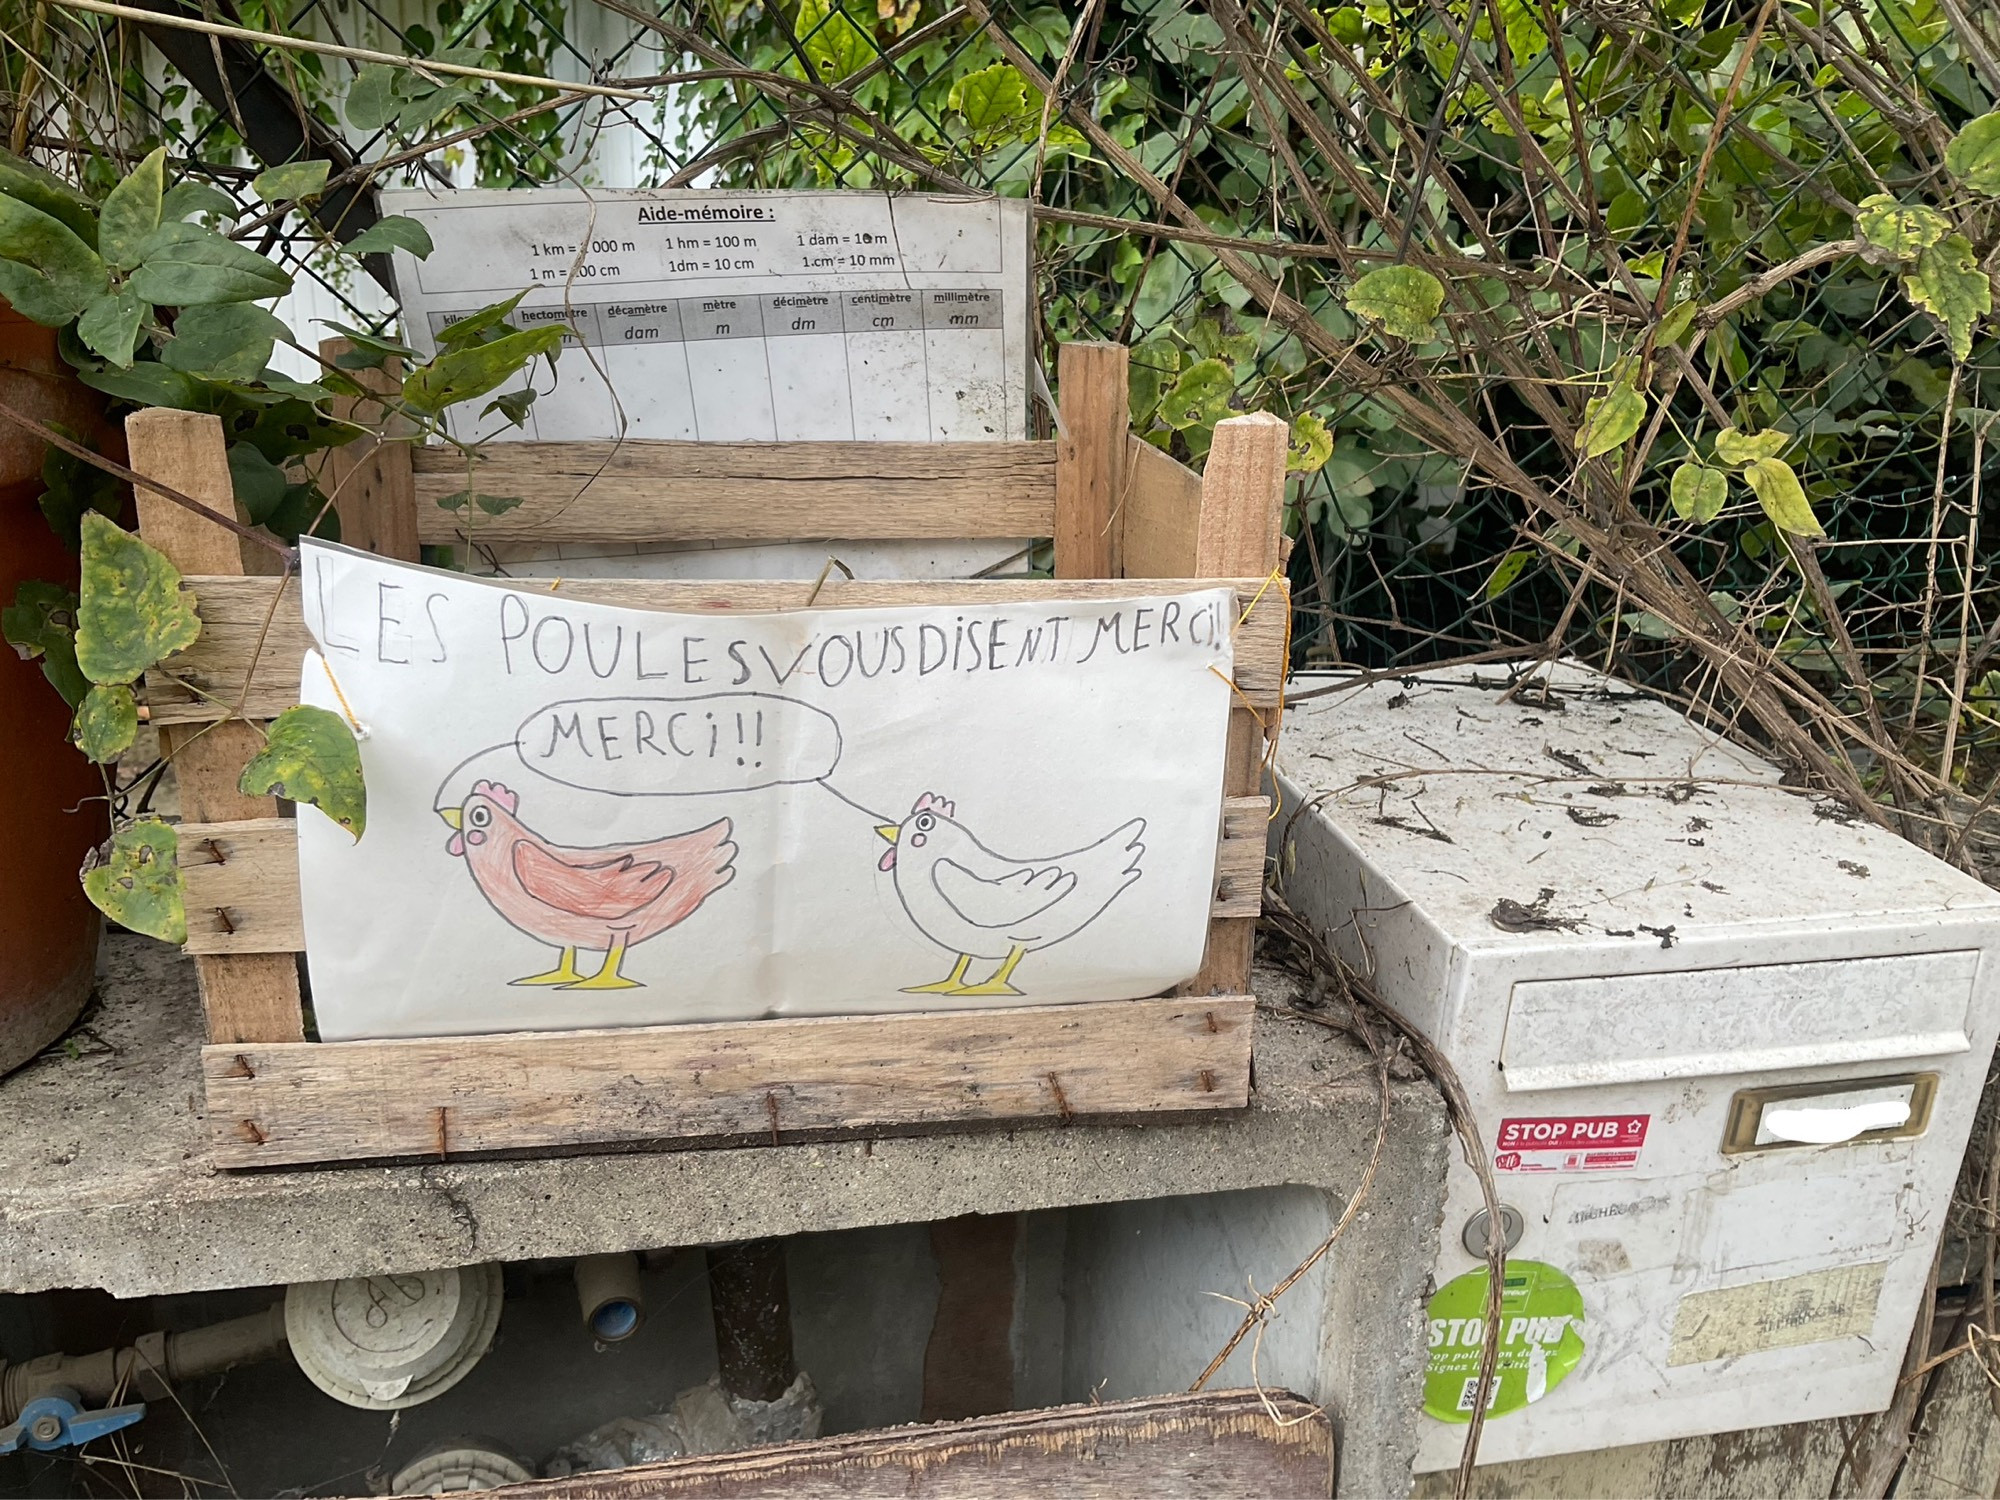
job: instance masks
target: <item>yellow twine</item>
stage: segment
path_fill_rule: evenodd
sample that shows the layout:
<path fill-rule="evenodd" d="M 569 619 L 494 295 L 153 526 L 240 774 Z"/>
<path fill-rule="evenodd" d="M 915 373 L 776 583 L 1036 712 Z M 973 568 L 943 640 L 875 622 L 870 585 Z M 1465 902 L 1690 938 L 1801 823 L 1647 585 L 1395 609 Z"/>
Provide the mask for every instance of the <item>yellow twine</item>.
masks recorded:
<path fill-rule="evenodd" d="M 352 709 L 326 657 L 320 657 L 323 670 L 344 714 L 358 737 L 366 734 L 366 729 Z"/>

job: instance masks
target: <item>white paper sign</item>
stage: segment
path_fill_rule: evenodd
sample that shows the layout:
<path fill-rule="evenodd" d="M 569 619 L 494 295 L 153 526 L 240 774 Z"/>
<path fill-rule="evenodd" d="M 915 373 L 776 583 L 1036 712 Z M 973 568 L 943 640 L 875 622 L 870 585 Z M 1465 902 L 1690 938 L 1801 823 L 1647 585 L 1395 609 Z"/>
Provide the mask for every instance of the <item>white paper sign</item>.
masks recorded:
<path fill-rule="evenodd" d="M 368 793 L 367 832 L 358 843 L 308 805 L 299 809 L 302 895 L 315 1014 L 323 1039 L 574 1028 L 1126 998 L 1158 993 L 1200 968 L 1212 895 L 1232 665 L 1233 598 L 1226 589 L 1130 600 L 679 615 L 590 604 L 530 583 L 516 587 L 305 542 L 301 575 L 306 622 L 319 647 L 303 664 L 301 699 L 358 721 Z"/>
<path fill-rule="evenodd" d="M 552 389 L 543 370 L 527 425 L 516 428 L 472 402 L 449 415 L 460 436 L 553 441 L 623 437 L 717 441 L 803 440 L 1002 441 L 1027 437 L 1030 249 L 1025 201 L 855 192 L 593 191 L 385 191 L 382 209 L 420 220 L 436 246 L 423 262 L 397 251 L 396 270 L 408 337 L 427 356 L 445 324 L 527 288 L 512 321 L 519 328 L 561 323 L 569 329 Z"/>

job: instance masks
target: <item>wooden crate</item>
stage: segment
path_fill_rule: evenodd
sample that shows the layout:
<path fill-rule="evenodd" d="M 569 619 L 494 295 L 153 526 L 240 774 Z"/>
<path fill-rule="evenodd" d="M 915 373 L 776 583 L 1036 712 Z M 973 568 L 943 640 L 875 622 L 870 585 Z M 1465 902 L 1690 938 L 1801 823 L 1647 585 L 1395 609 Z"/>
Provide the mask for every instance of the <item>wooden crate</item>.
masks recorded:
<path fill-rule="evenodd" d="M 493 444 L 477 462 L 474 487 L 529 497 L 516 511 L 478 522 L 483 542 L 1054 536 L 1058 577 L 1051 581 L 743 583 L 594 580 L 562 583 L 564 594 L 630 607 L 702 612 L 1103 598 L 1222 583 L 1237 590 L 1236 676 L 1208 949 L 1202 971 L 1173 995 L 1119 1002 L 907 1014 L 329 1043 L 306 1041 L 295 955 L 302 949 L 295 828 L 272 799 L 242 796 L 237 776 L 262 741 L 252 724 L 293 704 L 305 631 L 295 585 L 249 572 L 236 536 L 141 488 L 140 532 L 185 574 L 205 626 L 200 640 L 147 677 L 148 704 L 180 783 L 190 936 L 209 1030 L 203 1065 L 215 1162 L 230 1167 L 677 1142 L 717 1143 L 963 1124 L 1240 1109 L 1248 1104 L 1253 1003 L 1248 984 L 1268 811 L 1259 776 L 1283 681 L 1289 602 L 1279 569 L 1286 426 L 1262 414 L 1222 422 L 1202 477 L 1128 434 L 1122 347 L 1072 344 L 1060 351 L 1063 400 L 1057 440 L 1006 444 Z M 433 502 L 468 483 L 463 460 L 428 449 L 364 444 L 332 456 L 327 471 L 348 539 L 411 562 L 422 542 L 456 541 L 459 519 Z M 224 512 L 234 506 L 220 423 L 200 414 L 149 409 L 127 422 L 132 467 Z"/>

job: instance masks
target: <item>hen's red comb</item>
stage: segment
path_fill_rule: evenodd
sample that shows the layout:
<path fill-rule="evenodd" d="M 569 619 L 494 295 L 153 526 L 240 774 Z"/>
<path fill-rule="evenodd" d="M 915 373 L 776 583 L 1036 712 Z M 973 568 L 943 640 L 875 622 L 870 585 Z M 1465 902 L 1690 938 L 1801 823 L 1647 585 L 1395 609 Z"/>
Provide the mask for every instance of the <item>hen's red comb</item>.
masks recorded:
<path fill-rule="evenodd" d="M 476 782 L 472 790 L 472 795 L 483 795 L 510 814 L 516 813 L 519 795 L 500 783 L 481 780 Z"/>

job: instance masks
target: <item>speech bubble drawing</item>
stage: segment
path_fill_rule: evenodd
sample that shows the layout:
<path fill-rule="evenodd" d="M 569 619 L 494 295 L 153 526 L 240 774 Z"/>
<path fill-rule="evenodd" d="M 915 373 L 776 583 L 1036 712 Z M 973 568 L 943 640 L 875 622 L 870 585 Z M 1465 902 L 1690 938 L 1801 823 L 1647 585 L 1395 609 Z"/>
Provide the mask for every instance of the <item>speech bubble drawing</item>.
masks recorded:
<path fill-rule="evenodd" d="M 566 786 L 624 796 L 689 795 L 758 790 L 780 784 L 818 781 L 832 773 L 839 759 L 843 742 L 837 720 L 820 708 L 778 695 L 746 692 L 681 698 L 615 697 L 565 700 L 536 710 L 517 730 L 513 749 L 527 768 Z"/>

